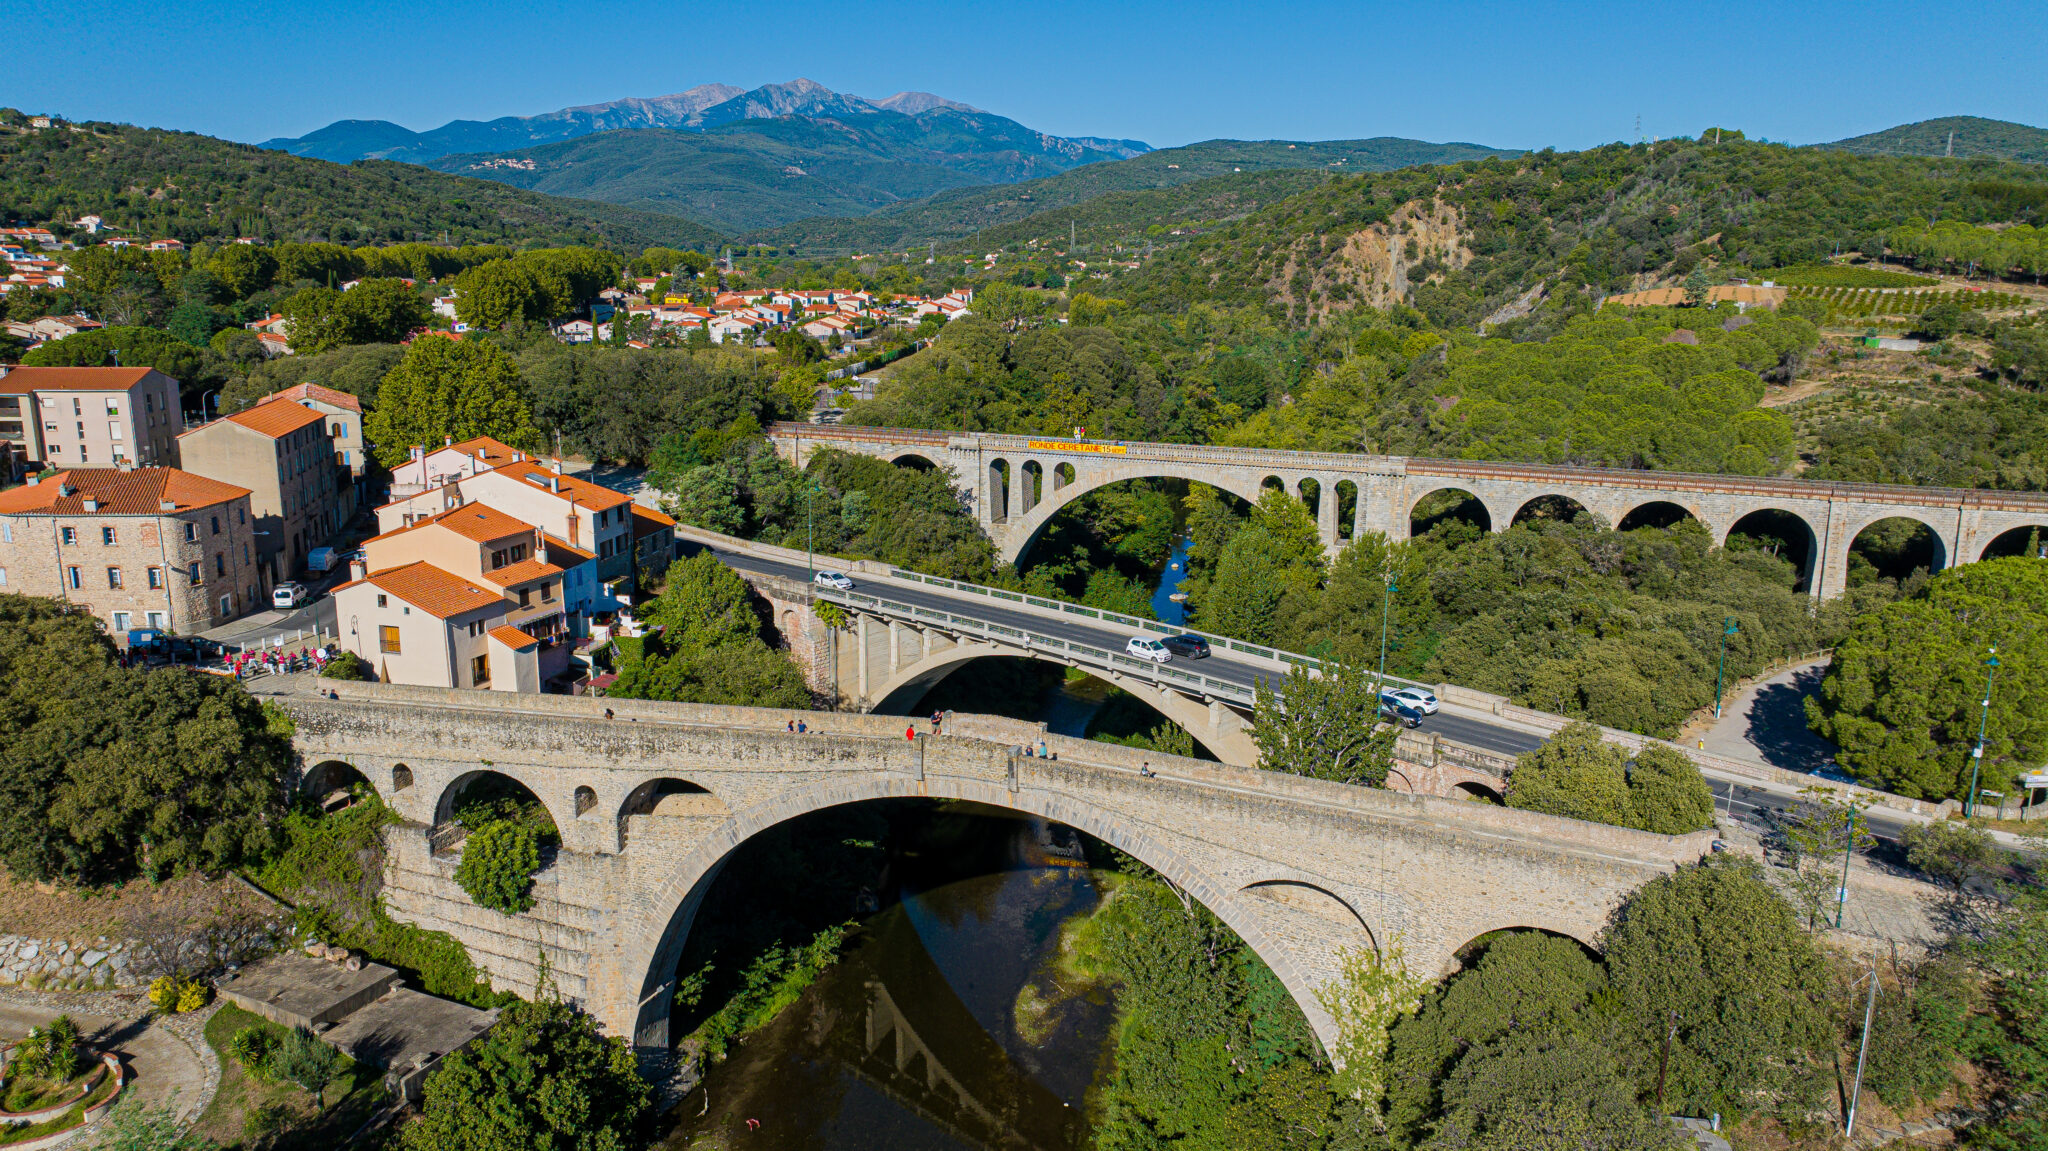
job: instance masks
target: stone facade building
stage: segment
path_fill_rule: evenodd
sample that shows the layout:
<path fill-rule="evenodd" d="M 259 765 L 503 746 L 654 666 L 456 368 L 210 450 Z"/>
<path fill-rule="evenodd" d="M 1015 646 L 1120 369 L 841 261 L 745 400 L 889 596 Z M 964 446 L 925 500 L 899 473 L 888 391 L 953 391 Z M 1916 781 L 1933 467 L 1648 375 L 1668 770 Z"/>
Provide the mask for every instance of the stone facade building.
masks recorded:
<path fill-rule="evenodd" d="M 324 413 L 283 398 L 273 397 L 253 407 L 193 429 L 180 437 L 180 449 L 190 471 L 250 489 L 252 514 L 258 518 L 258 560 L 264 575 L 264 591 L 300 572 L 310 549 L 326 544 L 344 526 L 343 497 L 350 484 L 346 469 L 338 464 Z"/>
<path fill-rule="evenodd" d="M 348 470 L 352 483 L 342 488 L 341 522 L 345 524 L 360 508 L 369 506 L 368 480 L 370 460 L 362 425 L 363 417 L 361 402 L 355 395 L 309 383 L 303 383 L 265 397 L 264 403 L 274 399 L 289 400 L 323 415 L 337 464 Z"/>
<path fill-rule="evenodd" d="M 53 467 L 112 466 L 123 462 L 144 466 L 181 466 L 178 437 L 184 426 L 179 400 L 180 382 L 152 368 L 84 367 L 19 367 L 0 375 L 0 438 L 22 445 L 30 460 Z"/>
<path fill-rule="evenodd" d="M 185 635 L 206 631 L 265 604 L 254 551 L 256 522 L 248 489 L 171 468 L 108 468 L 70 469 L 33 484 L 0 493 L 0 591 L 62 599 L 87 609 L 118 635 L 132 628 L 151 627 Z"/>

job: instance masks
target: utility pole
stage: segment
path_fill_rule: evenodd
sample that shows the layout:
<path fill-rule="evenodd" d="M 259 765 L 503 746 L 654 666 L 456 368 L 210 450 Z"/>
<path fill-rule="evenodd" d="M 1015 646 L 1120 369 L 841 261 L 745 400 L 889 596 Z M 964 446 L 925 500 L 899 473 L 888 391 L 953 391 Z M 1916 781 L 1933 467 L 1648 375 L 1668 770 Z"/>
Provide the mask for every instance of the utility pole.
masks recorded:
<path fill-rule="evenodd" d="M 1378 673 L 1378 685 L 1375 692 L 1384 690 L 1385 668 L 1391 595 L 1396 588 L 1396 575 L 1390 570 L 1386 577 L 1383 595 L 1383 611 L 1382 632 Z"/>
<path fill-rule="evenodd" d="M 1990 704 L 1995 673 L 2000 665 L 1994 644 L 1989 650 L 1985 665 L 1987 669 L 1987 684 L 1980 714 L 1980 728 L 1978 740 L 1972 754 L 1972 770 L 1971 781 L 1964 808 L 1965 819 L 1973 816 L 1988 723 L 1988 709 Z"/>
<path fill-rule="evenodd" d="M 1853 1142 L 1854 1130 L 1860 1094 L 1860 1087 L 1864 1072 L 1871 1026 L 1874 1015 L 1874 1006 L 1878 991 L 1878 975 L 1874 965 L 1868 973 L 1870 987 L 1851 1099 L 1845 1126 L 1845 1141 Z"/>

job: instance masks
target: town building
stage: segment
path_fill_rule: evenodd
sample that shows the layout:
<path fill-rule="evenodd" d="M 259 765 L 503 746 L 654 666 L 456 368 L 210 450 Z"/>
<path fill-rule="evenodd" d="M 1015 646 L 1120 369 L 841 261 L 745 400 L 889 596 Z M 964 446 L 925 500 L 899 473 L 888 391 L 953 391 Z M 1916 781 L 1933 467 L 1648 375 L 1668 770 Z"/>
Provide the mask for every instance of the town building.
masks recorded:
<path fill-rule="evenodd" d="M 363 414 L 360 399 L 352 394 L 310 383 L 302 383 L 265 397 L 265 402 L 274 399 L 286 399 L 317 412 L 325 418 L 329 439 L 339 464 L 348 469 L 353 483 L 345 490 L 340 522 L 346 524 L 360 508 L 369 506 L 368 480 L 370 461 L 363 433 Z"/>
<path fill-rule="evenodd" d="M 597 559 L 599 579 L 605 587 L 628 591 L 636 586 L 630 496 L 561 472 L 559 461 L 544 464 L 530 458 L 520 458 L 463 478 L 450 478 L 415 494 L 397 497 L 377 510 L 380 531 L 388 531 L 469 503 L 484 503 L 544 531 L 572 547 L 590 551 Z"/>
<path fill-rule="evenodd" d="M 266 603 L 256 569 L 254 517 L 248 489 L 176 469 L 100 467 L 65 469 L 40 481 L 0 493 L 0 591 L 61 599 L 86 609 L 118 636 L 132 628 L 153 628 L 190 635 L 216 627 Z"/>
<path fill-rule="evenodd" d="M 660 511 L 635 502 L 627 505 L 633 528 L 634 563 L 636 570 L 636 587 L 644 587 L 651 581 L 664 576 L 676 557 L 676 520 Z"/>
<path fill-rule="evenodd" d="M 31 460 L 52 467 L 113 465 L 124 462 L 146 466 L 176 466 L 181 463 L 179 435 L 183 428 L 178 381 L 149 367 L 33 367 L 17 367 L 0 376 L 0 438 L 22 444 Z"/>
<path fill-rule="evenodd" d="M 429 451 L 422 445 L 412 445 L 409 459 L 391 469 L 390 492 L 393 499 L 412 495 L 454 479 L 466 478 L 508 463 L 524 460 L 527 454 L 485 435 L 457 443 L 450 437 L 444 437 L 444 445 Z"/>
<path fill-rule="evenodd" d="M 181 435 L 179 449 L 189 471 L 250 489 L 252 514 L 258 518 L 258 558 L 267 589 L 299 573 L 311 548 L 325 545 L 343 527 L 342 509 L 345 490 L 352 484 L 348 471 L 339 464 L 323 413 L 280 397 L 272 397 L 248 409 L 215 420 Z"/>
<path fill-rule="evenodd" d="M 333 589 L 340 646 L 358 656 L 379 681 L 437 687 L 518 690 L 521 678 L 531 678 L 530 691 L 539 691 L 538 641 L 501 622 L 512 603 L 496 591 L 421 561 L 370 573 L 360 561 L 352 564 L 351 580 Z"/>

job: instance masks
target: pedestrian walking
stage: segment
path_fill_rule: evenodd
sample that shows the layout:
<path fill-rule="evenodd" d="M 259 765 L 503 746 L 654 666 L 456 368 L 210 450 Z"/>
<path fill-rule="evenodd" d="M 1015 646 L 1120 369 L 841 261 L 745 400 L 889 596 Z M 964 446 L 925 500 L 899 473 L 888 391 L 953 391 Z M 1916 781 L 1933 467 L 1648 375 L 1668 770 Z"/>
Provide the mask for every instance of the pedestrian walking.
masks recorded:
<path fill-rule="evenodd" d="M 796 729 L 795 718 L 791 718 L 786 725 L 786 732 L 791 733 L 795 733 Z"/>
<path fill-rule="evenodd" d="M 604 718 L 611 721 L 614 717 L 613 709 L 608 707 L 604 709 Z"/>
<path fill-rule="evenodd" d="M 906 740 L 914 742 L 916 735 L 914 724 L 906 728 Z"/>
<path fill-rule="evenodd" d="M 939 733 L 941 724 L 943 720 L 943 712 L 935 710 L 931 717 L 932 730 L 934 735 Z"/>
<path fill-rule="evenodd" d="M 1047 753 L 1046 744 L 1043 738 L 1038 741 L 1037 752 L 1039 759 L 1048 758 Z"/>
<path fill-rule="evenodd" d="M 800 734 L 807 733 L 807 726 L 805 722 L 799 719 L 796 725 L 796 731 Z"/>

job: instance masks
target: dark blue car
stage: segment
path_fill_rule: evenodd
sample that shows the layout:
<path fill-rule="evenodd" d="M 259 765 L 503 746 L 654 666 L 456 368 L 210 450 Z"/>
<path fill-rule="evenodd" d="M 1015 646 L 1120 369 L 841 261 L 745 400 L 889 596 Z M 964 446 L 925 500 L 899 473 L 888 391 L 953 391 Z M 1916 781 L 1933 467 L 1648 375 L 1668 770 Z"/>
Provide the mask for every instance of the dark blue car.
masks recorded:
<path fill-rule="evenodd" d="M 1419 727 L 1424 717 L 1422 712 L 1389 693 L 1380 695 L 1379 706 L 1379 717 L 1386 721 L 1403 725 L 1411 729 Z"/>

